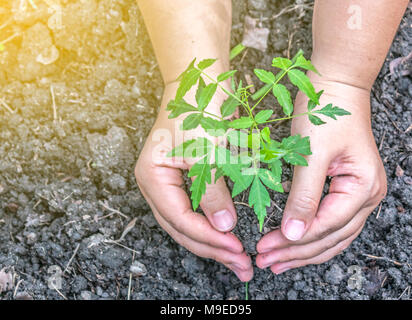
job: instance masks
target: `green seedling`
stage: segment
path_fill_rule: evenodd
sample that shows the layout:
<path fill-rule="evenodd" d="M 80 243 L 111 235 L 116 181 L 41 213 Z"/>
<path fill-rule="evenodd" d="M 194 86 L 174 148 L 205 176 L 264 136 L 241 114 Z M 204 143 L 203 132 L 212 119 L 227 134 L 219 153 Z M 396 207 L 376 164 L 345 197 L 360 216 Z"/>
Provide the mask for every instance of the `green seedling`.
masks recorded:
<path fill-rule="evenodd" d="M 320 109 L 319 99 L 324 91 L 316 92 L 310 80 L 302 70 L 309 70 L 318 73 L 312 63 L 304 57 L 301 50 L 292 60 L 280 57 L 272 59 L 272 67 L 278 69 L 277 73 L 261 69 L 254 69 L 255 76 L 265 85 L 252 96 L 249 86 L 244 87 L 241 80 L 237 84 L 234 78 L 236 70 L 224 72 L 214 79 L 204 71 L 217 60 L 213 59 L 202 60 L 196 66 L 196 58 L 177 79 L 180 83 L 174 100 L 169 102 L 167 108 L 170 120 L 184 114 L 186 115 L 181 126 L 181 130 L 194 130 L 200 125 L 209 136 L 223 138 L 230 143 L 226 147 L 214 143 L 206 137 L 200 137 L 186 141 L 167 153 L 169 157 L 193 158 L 197 160 L 187 174 L 194 180 L 190 189 L 193 209 L 197 209 L 208 184 L 214 183 L 223 175 L 234 182 L 232 198 L 249 189 L 248 202 L 256 214 L 261 232 L 271 201 L 268 189 L 283 193 L 281 181 L 282 169 L 283 164 L 307 166 L 307 161 L 304 156 L 311 154 L 309 137 L 303 137 L 299 134 L 287 137 L 280 141 L 272 139 L 269 124 L 306 115 L 315 126 L 325 124 L 321 117 L 329 117 L 336 120 L 338 116 L 351 115 L 347 110 L 328 104 Z M 287 79 L 309 98 L 306 112 L 293 115 L 293 105 L 290 92 L 281 81 Z M 256 113 L 257 107 L 269 93 L 273 94 L 284 114 L 282 117 L 273 118 L 274 110 L 261 110 Z M 207 111 L 207 107 L 218 89 L 226 93 L 228 97 L 220 107 L 220 115 Z M 187 92 L 197 84 L 196 105 L 189 104 L 184 99 Z M 229 119 L 239 106 L 245 110 L 245 115 L 237 119 Z M 221 85 L 223 81 L 231 81 L 231 92 Z M 250 100 L 256 101 L 253 105 Z M 209 84 L 205 83 L 206 78 Z"/>

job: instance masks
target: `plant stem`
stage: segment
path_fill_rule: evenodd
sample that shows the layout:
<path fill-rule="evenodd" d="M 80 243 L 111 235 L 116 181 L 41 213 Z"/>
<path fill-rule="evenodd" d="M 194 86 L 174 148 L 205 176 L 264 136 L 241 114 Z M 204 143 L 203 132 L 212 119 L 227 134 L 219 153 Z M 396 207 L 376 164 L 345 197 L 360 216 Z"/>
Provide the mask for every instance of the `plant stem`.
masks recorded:
<path fill-rule="evenodd" d="M 288 68 L 289 69 L 283 71 L 280 75 L 275 81 L 270 89 L 265 92 L 265 93 L 257 102 L 252 108 L 251 111 L 255 110 L 254 109 L 263 99 L 272 89 L 275 85 L 279 83 L 279 82 L 287 73 L 288 72 L 293 68 L 293 64 L 292 66 Z"/>
<path fill-rule="evenodd" d="M 204 109 L 203 112 L 204 113 L 211 116 L 215 117 L 220 120 L 222 121 L 224 120 L 223 117 L 217 115 L 206 111 Z"/>
<path fill-rule="evenodd" d="M 269 123 L 279 121 L 287 120 L 301 116 L 311 114 L 311 112 L 304 112 L 306 113 L 302 113 L 286 117 L 282 118 L 280 118 L 269 120 L 263 123 Z"/>
<path fill-rule="evenodd" d="M 249 300 L 248 284 L 248 283 L 249 282 L 245 282 L 245 300 Z"/>

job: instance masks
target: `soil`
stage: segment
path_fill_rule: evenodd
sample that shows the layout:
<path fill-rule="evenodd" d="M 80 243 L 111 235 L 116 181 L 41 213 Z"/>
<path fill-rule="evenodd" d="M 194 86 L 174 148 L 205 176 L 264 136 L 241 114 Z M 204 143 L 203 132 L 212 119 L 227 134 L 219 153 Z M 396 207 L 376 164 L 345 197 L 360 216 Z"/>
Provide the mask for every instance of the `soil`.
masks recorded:
<path fill-rule="evenodd" d="M 233 274 L 216 262 L 199 258 L 178 245 L 159 227 L 135 183 L 134 165 L 155 118 L 162 92 L 162 80 L 144 24 L 135 1 L 61 0 L 63 29 L 45 1 L 35 1 L 37 8 L 19 6 L 20 0 L 0 2 L 0 41 L 15 35 L 0 54 L 0 268 L 0 284 L 5 275 L 13 277 L 11 284 L 0 288 L 0 299 L 140 299 L 243 299 L 244 287 Z M 412 111 L 411 106 L 412 84 L 410 59 L 390 70 L 390 64 L 394 59 L 407 56 L 412 51 L 412 10 L 408 8 L 372 93 L 373 131 L 387 172 L 389 189 L 388 196 L 369 218 L 363 231 L 348 249 L 327 263 L 309 266 L 275 276 L 268 270 L 255 269 L 255 275 L 249 286 L 250 299 L 409 299 L 412 282 L 412 138 Z M 260 19 L 261 25 L 271 30 L 266 53 L 250 48 L 233 61 L 233 67 L 245 73 L 256 67 L 268 67 L 273 56 L 292 56 L 300 47 L 309 55 L 311 51 L 311 10 L 300 7 L 271 19 L 292 2 L 285 0 L 234 1 L 232 47 L 241 41 L 245 15 Z M 239 222 L 235 230 L 253 257 L 255 244 L 261 238 L 254 215 L 248 207 L 237 205 Z M 272 194 L 271 220 L 265 227 L 266 232 L 278 224 L 287 194 Z M 364 280 L 361 289 L 350 289 L 348 285 L 351 265 L 358 265 Z M 276 128 L 279 139 L 289 134 L 290 122 Z M 291 181 L 291 171 L 288 167 L 282 179 Z M 53 280 L 53 275 L 61 276 L 61 284 Z M 240 195 L 235 201 L 242 202 L 247 195 Z"/>

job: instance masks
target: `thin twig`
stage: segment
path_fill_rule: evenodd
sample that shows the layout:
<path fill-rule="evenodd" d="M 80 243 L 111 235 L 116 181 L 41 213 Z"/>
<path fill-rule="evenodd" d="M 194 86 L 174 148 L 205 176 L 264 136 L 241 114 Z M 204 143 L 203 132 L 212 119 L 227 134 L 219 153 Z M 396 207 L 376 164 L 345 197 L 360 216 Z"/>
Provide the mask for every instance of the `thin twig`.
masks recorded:
<path fill-rule="evenodd" d="M 76 247 L 72 256 L 66 266 L 63 272 L 63 274 L 67 271 L 69 267 L 77 253 L 79 249 L 80 245 L 80 242 Z"/>
<path fill-rule="evenodd" d="M 406 287 L 404 291 L 402 293 L 398 298 L 399 301 L 406 292 L 407 291 L 409 291 L 411 287 L 409 286 L 407 287 Z"/>
<path fill-rule="evenodd" d="M 235 201 L 232 203 L 239 205 L 247 206 L 247 207 L 251 208 L 250 205 L 247 204 L 247 203 Z"/>
<path fill-rule="evenodd" d="M 128 291 L 127 300 L 130 300 L 131 287 L 132 277 L 132 272 L 130 272 L 129 276 L 129 280 Z M 135 255 L 134 251 L 133 253 L 132 258 L 132 264 L 134 263 Z"/>
<path fill-rule="evenodd" d="M 50 89 L 52 97 L 53 114 L 53 117 L 54 121 L 57 121 L 57 112 L 55 100 L 54 90 L 52 85 L 50 85 Z"/>
<path fill-rule="evenodd" d="M 368 254 L 362 253 L 363 256 L 373 259 L 378 260 L 382 260 L 393 263 L 394 264 L 399 266 L 403 266 L 405 264 L 388 258 L 386 257 L 381 257 Z"/>
<path fill-rule="evenodd" d="M 107 239 L 102 242 L 107 243 L 114 244 L 122 247 L 126 249 L 139 255 L 141 254 L 141 253 L 128 247 L 123 245 L 119 243 L 114 240 Z"/>
<path fill-rule="evenodd" d="M 383 144 L 387 130 L 386 132 L 386 129 L 385 129 L 381 139 L 379 147 L 379 151 L 381 151 L 383 146 Z"/>
<path fill-rule="evenodd" d="M 52 283 L 51 285 L 53 286 L 53 290 L 54 288 L 60 296 L 64 298 L 62 299 L 68 300 L 66 296 L 64 296 L 64 294 Z"/>
<path fill-rule="evenodd" d="M 378 209 L 377 216 L 376 214 L 376 219 L 378 219 L 382 208 L 383 203 L 381 201 L 381 203 Z"/>
<path fill-rule="evenodd" d="M 2 98 L 0 98 L 0 102 L 3 107 L 9 112 L 12 114 L 16 113 L 16 110 L 14 110 L 10 107 L 7 104 Z"/>
<path fill-rule="evenodd" d="M 102 201 L 98 201 L 100 202 L 98 203 L 106 209 L 112 212 L 112 214 L 111 215 L 107 215 L 103 217 L 100 217 L 99 220 L 112 215 L 113 214 L 118 214 L 123 217 L 127 219 L 129 218 L 128 216 L 122 213 L 118 210 L 111 208 L 106 204 Z"/>

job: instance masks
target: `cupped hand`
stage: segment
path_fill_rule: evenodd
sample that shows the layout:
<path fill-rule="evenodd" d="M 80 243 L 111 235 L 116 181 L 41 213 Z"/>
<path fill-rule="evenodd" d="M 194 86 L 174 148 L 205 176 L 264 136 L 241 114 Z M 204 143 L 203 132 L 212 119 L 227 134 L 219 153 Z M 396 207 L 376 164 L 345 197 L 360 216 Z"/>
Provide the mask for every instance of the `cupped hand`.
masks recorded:
<path fill-rule="evenodd" d="M 294 168 L 293 180 L 280 228 L 265 235 L 257 245 L 258 256 L 256 262 L 259 268 L 269 267 L 277 275 L 287 270 L 311 264 L 320 264 L 332 258 L 348 247 L 361 231 L 368 216 L 384 197 L 386 193 L 386 174 L 371 130 L 370 113 L 370 91 L 334 81 L 318 81 L 314 83 L 316 91 L 324 88 L 325 92 L 320 99 L 321 106 L 331 103 L 352 112 L 350 116 L 339 117 L 337 121 L 326 117 L 327 124 L 315 126 L 310 123 L 306 116 L 295 118 L 292 124 L 292 133 L 310 137 L 312 155 L 307 157 L 308 167 L 298 166 Z M 307 111 L 307 99 L 299 93 L 295 103 L 295 114 Z M 327 195 L 321 199 L 326 177 L 332 177 Z"/>
<path fill-rule="evenodd" d="M 159 114 L 138 159 L 135 170 L 136 179 L 141 192 L 148 202 L 158 223 L 166 232 L 180 244 L 198 256 L 213 259 L 223 264 L 234 272 L 241 281 L 248 281 L 254 276 L 250 257 L 246 254 L 240 241 L 230 231 L 235 227 L 237 219 L 236 212 L 229 192 L 222 177 L 216 183 L 207 186 L 206 193 L 203 197 L 200 206 L 205 214 L 205 216 L 192 211 L 191 201 L 183 188 L 184 184 L 182 170 L 189 170 L 193 162 L 186 159 L 172 158 L 165 156 L 168 152 L 186 140 L 208 135 L 200 127 L 190 131 L 180 131 L 179 126 L 183 119 L 167 119 L 169 113 L 165 109 L 169 101 L 173 99 L 178 85 L 174 83 L 166 86 Z M 225 97 L 217 92 L 211 103 L 206 110 L 217 114 L 220 106 Z M 194 92 L 189 92 L 184 99 L 189 103 L 194 103 Z M 212 137 L 207 137 L 213 141 Z"/>

